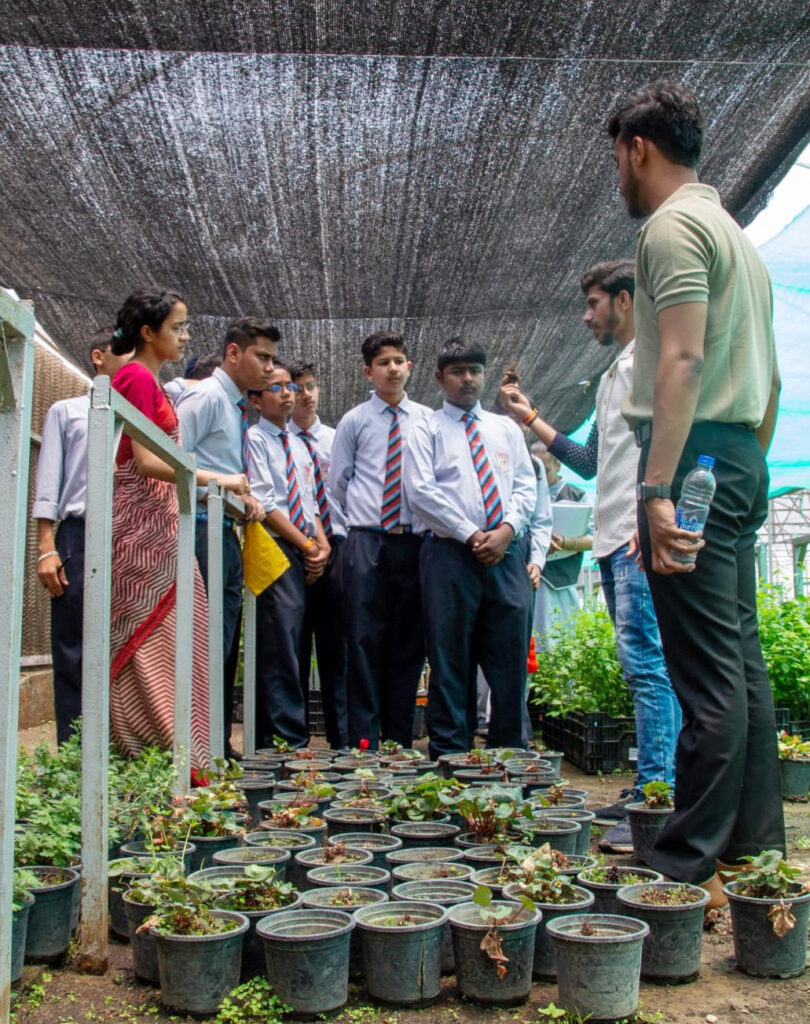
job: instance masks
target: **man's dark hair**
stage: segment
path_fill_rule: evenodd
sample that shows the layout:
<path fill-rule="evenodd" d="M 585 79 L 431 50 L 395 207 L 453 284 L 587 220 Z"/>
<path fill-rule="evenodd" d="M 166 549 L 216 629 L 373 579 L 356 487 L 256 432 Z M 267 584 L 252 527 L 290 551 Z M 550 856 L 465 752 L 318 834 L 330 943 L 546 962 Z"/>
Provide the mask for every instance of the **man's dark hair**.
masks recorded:
<path fill-rule="evenodd" d="M 371 335 L 364 340 L 361 347 L 361 352 L 366 366 L 371 366 L 373 359 L 383 347 L 392 347 L 400 351 L 407 357 L 408 353 L 404 337 L 396 332 L 382 331 Z"/>
<path fill-rule="evenodd" d="M 486 367 L 486 354 L 480 345 L 460 337 L 454 337 L 444 343 L 438 354 L 437 367 L 440 372 L 449 364 L 462 362 L 479 364 Z"/>
<path fill-rule="evenodd" d="M 87 354 L 92 372 L 95 372 L 95 366 L 92 360 L 92 352 L 96 350 L 104 352 L 108 346 L 112 346 L 113 336 L 115 330 L 115 326 L 106 326 L 96 330 L 92 335 L 88 344 Z"/>
<path fill-rule="evenodd" d="M 208 352 L 191 358 L 187 364 L 184 373 L 185 379 L 202 380 L 206 379 L 212 375 L 214 369 L 219 366 L 222 360 L 221 352 Z"/>
<path fill-rule="evenodd" d="M 281 335 L 279 329 L 274 325 L 258 317 L 244 317 L 231 322 L 226 329 L 225 337 L 222 354 L 223 359 L 229 344 L 236 343 L 243 352 L 254 343 L 257 337 L 266 337 L 274 342 L 280 341 Z"/>
<path fill-rule="evenodd" d="M 582 292 L 586 295 L 590 288 L 596 286 L 613 297 L 617 296 L 622 291 L 627 291 L 632 299 L 634 295 L 635 279 L 635 262 L 630 260 L 614 260 L 599 263 L 591 267 L 581 275 L 580 282 Z"/>
<path fill-rule="evenodd" d="M 313 377 L 317 377 L 316 369 L 314 363 L 301 363 L 299 364 L 294 364 L 289 370 L 291 378 L 294 382 L 299 378 L 310 373 Z"/>
<path fill-rule="evenodd" d="M 618 139 L 629 146 L 632 138 L 638 136 L 653 142 L 664 155 L 674 163 L 692 168 L 697 166 L 701 152 L 703 137 L 703 120 L 695 97 L 683 84 L 665 78 L 645 85 L 630 95 L 620 108 L 612 115 L 608 123 L 608 133 L 614 141 Z"/>

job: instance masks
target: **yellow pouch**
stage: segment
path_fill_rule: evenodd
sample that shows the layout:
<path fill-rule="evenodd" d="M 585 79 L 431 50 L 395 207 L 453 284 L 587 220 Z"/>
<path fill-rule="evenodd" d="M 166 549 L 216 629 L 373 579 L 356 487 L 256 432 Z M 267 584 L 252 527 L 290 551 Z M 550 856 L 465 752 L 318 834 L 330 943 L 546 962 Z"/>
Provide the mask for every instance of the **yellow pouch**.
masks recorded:
<path fill-rule="evenodd" d="M 242 554 L 245 584 L 255 596 L 259 595 L 289 568 L 290 562 L 276 541 L 259 522 L 250 522 L 245 525 Z"/>

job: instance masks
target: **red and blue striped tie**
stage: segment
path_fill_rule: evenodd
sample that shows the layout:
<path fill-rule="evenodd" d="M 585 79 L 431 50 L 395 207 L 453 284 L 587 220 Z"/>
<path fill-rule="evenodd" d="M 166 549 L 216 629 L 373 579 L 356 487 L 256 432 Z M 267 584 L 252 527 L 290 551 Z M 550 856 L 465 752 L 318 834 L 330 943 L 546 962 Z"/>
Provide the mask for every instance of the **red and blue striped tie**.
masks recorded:
<path fill-rule="evenodd" d="M 287 432 L 282 431 L 278 435 L 284 451 L 286 460 L 285 468 L 287 484 L 288 512 L 290 520 L 294 526 L 305 533 L 305 523 L 304 512 L 294 462 Z"/>
<path fill-rule="evenodd" d="M 301 431 L 298 435 L 306 446 L 313 461 L 316 499 L 323 528 L 327 537 L 331 536 L 333 532 L 331 522 L 331 517 L 318 455 L 314 445 L 315 437 L 306 431 Z"/>
<path fill-rule="evenodd" d="M 381 515 L 381 526 L 384 531 L 389 531 L 400 524 L 401 498 L 401 481 L 402 441 L 398 417 L 398 407 L 389 405 L 385 411 L 393 416 L 389 431 Z"/>
<path fill-rule="evenodd" d="M 501 500 L 491 467 L 473 415 L 465 412 L 462 416 L 474 466 L 477 474 L 483 497 L 486 516 L 486 529 L 491 530 L 498 526 L 503 520 L 503 514 Z"/>
<path fill-rule="evenodd" d="M 244 473 L 248 474 L 250 461 L 249 456 L 249 446 L 247 402 L 245 398 L 241 398 L 236 404 L 240 411 L 241 419 L 242 459 L 242 468 Z"/>

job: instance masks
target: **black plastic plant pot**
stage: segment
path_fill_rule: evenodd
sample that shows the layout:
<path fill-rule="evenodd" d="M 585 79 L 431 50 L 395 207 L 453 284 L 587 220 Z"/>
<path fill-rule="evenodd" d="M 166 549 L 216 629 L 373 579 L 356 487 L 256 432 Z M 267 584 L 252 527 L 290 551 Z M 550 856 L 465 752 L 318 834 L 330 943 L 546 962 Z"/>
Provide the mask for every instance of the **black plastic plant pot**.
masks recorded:
<path fill-rule="evenodd" d="M 629 885 L 617 890 L 616 899 L 626 915 L 647 922 L 649 933 L 643 943 L 641 975 L 645 980 L 666 984 L 691 982 L 698 979 L 702 946 L 704 909 L 710 898 L 705 889 L 683 883 L 663 881 L 658 883 Z M 644 900 L 644 892 L 649 890 L 665 893 L 675 890 L 685 890 L 695 897 L 694 902 L 665 905 L 652 904 Z"/>
<path fill-rule="evenodd" d="M 723 887 L 729 899 L 735 954 L 738 968 L 745 973 L 756 976 L 788 978 L 802 974 L 807 963 L 808 925 L 810 918 L 810 892 L 802 893 L 799 883 L 792 883 L 784 900 L 795 919 L 795 925 L 781 937 L 777 935 L 768 914 L 781 903 L 778 898 L 761 899 L 742 895 L 740 889 L 744 884 L 734 880 Z"/>
<path fill-rule="evenodd" d="M 316 840 L 312 837 L 300 830 L 267 828 L 247 833 L 242 837 L 246 845 L 283 849 L 287 850 L 293 854 L 304 849 L 309 849 L 317 845 Z"/>
<path fill-rule="evenodd" d="M 233 927 L 225 932 L 200 936 L 176 935 L 155 930 L 161 1002 L 171 1009 L 183 1013 L 197 1015 L 210 1015 L 215 1013 L 225 996 L 239 984 L 243 943 L 250 926 L 248 919 L 240 913 L 215 909 L 211 914 L 232 923 Z"/>
<path fill-rule="evenodd" d="M 237 782 L 239 789 L 244 793 L 248 803 L 249 815 L 250 820 L 255 822 L 261 819 L 260 803 L 270 799 L 273 795 L 275 781 L 272 775 L 267 775 L 262 778 L 240 778 Z"/>
<path fill-rule="evenodd" d="M 22 975 L 26 942 L 29 915 L 31 907 L 34 903 L 35 897 L 30 893 L 26 893 L 25 901 L 21 907 L 12 914 L 11 972 L 10 979 L 12 984 L 18 981 Z"/>
<path fill-rule="evenodd" d="M 75 891 L 79 883 L 79 874 L 75 869 L 47 866 L 34 866 L 28 868 L 41 883 L 30 891 L 36 900 L 29 910 L 25 950 L 25 961 L 31 963 L 48 963 L 58 961 L 66 952 L 70 943 L 72 910 Z"/>
<path fill-rule="evenodd" d="M 782 786 L 782 797 L 788 799 L 803 798 L 807 797 L 810 786 L 810 758 L 785 758 L 779 760 Z"/>
<path fill-rule="evenodd" d="M 457 847 L 404 847 L 386 854 L 387 867 L 392 868 L 404 863 L 422 863 L 432 861 L 462 861 L 465 852 Z"/>
<path fill-rule="evenodd" d="M 590 1021 L 613 1021 L 633 1018 L 637 1010 L 643 942 L 650 929 L 645 922 L 628 917 L 598 914 L 578 914 L 555 918 L 546 927 L 553 940 L 556 960 L 558 991 L 561 1005 L 569 1015 L 577 1014 Z"/>
<path fill-rule="evenodd" d="M 264 946 L 266 976 L 277 996 L 297 1014 L 310 1015 L 325 1013 L 340 1008 L 347 1001 L 351 933 L 355 925 L 354 916 L 343 911 L 320 909 L 300 909 L 295 911 L 274 915 L 258 922 L 256 931 Z"/>
<path fill-rule="evenodd" d="M 342 807 L 340 808 L 330 808 L 324 811 L 323 817 L 326 823 L 328 835 L 354 831 L 359 832 L 383 832 L 386 819 L 385 813 L 367 808 L 354 808 Z"/>
<path fill-rule="evenodd" d="M 108 910 L 110 930 L 116 938 L 124 942 L 129 942 L 129 933 L 123 903 L 123 896 L 134 879 L 148 876 L 149 872 L 132 870 L 113 876 L 108 876 Z M 123 860 L 138 859 L 147 864 L 151 862 L 151 857 L 141 858 L 120 858 L 108 862 L 108 870 Z"/>
<path fill-rule="evenodd" d="M 326 825 L 322 818 L 318 816 L 313 816 L 308 824 L 300 824 L 294 829 L 279 828 L 277 824 L 273 822 L 271 818 L 260 823 L 260 829 L 264 829 L 277 833 L 287 831 L 303 833 L 313 839 L 316 844 L 321 844 L 326 833 Z M 261 810 L 266 813 L 273 813 L 269 805 L 275 803 L 275 801 L 261 801 Z"/>
<path fill-rule="evenodd" d="M 193 841 L 196 848 L 191 860 L 191 871 L 195 872 L 212 866 L 214 854 L 223 850 L 237 847 L 240 843 L 242 833 L 234 832 L 223 836 L 194 836 Z"/>
<path fill-rule="evenodd" d="M 551 817 L 559 820 L 579 822 L 581 829 L 577 834 L 574 853 L 578 856 L 588 856 L 590 848 L 591 825 L 595 817 L 594 812 L 579 808 L 548 808 L 534 811 L 534 820 Z"/>
<path fill-rule="evenodd" d="M 516 914 L 514 921 L 508 918 L 496 925 L 506 963 L 492 959 L 480 945 L 491 927 L 491 921 L 482 907 L 472 902 L 450 907 L 448 914 L 452 930 L 457 981 L 459 993 L 472 1002 L 487 1006 L 515 1006 L 526 1002 L 530 995 L 536 928 L 541 918 L 539 910 L 530 910 L 518 903 L 507 901 L 492 901 L 491 908 L 507 908 Z M 499 977 L 498 966 L 506 967 L 506 972 Z"/>
<path fill-rule="evenodd" d="M 458 826 L 446 822 L 430 821 L 422 822 L 400 822 L 396 824 L 392 824 L 390 829 L 391 835 L 400 839 L 405 847 L 452 847 L 456 836 L 460 834 L 461 830 Z"/>
<path fill-rule="evenodd" d="M 538 847 L 548 843 L 552 849 L 567 854 L 576 854 L 577 838 L 583 827 L 579 822 L 568 819 L 544 815 L 536 820 L 531 820 L 519 825 L 519 831 L 524 834 L 530 845 Z"/>
<path fill-rule="evenodd" d="M 327 859 L 324 847 L 315 847 L 295 854 L 294 861 L 291 866 L 290 879 L 297 888 L 302 891 L 308 890 L 311 886 L 307 878 L 307 873 L 315 867 L 335 863 Z M 347 848 L 345 858 L 338 863 L 347 868 L 352 866 L 372 864 L 372 855 L 369 851 L 357 847 Z"/>
<path fill-rule="evenodd" d="M 529 844 L 527 835 L 522 834 L 520 840 L 513 843 L 503 844 L 492 844 L 469 847 L 464 850 L 463 862 L 471 866 L 475 872 L 486 867 L 502 865 L 506 859 L 506 851 L 507 847 L 522 859 L 532 854 L 535 849 Z"/>
<path fill-rule="evenodd" d="M 476 887 L 475 883 L 467 880 L 455 880 L 429 879 L 398 883 L 392 887 L 391 898 L 395 901 L 405 900 L 437 904 L 446 908 L 461 903 L 471 901 Z M 441 971 L 443 975 L 453 974 L 455 970 L 452 936 L 449 920 L 445 920 L 442 930 Z"/>
<path fill-rule="evenodd" d="M 313 868 L 307 873 L 307 888 L 311 888 L 327 886 L 359 886 L 372 888 L 387 892 L 391 881 L 391 873 L 384 869 L 375 868 L 369 864 L 347 864 L 345 865 L 324 865 Z"/>
<path fill-rule="evenodd" d="M 169 848 L 163 849 L 155 849 L 145 840 L 133 840 L 120 846 L 120 857 L 136 857 L 171 856 L 182 857 L 184 869 L 184 873 L 188 874 L 191 870 L 195 870 L 194 861 L 198 849 L 193 842 L 178 842 Z"/>
<path fill-rule="evenodd" d="M 635 860 L 642 864 L 649 865 L 652 852 L 656 839 L 666 824 L 675 808 L 649 808 L 642 802 L 628 804 L 625 809 L 629 820 Z"/>
<path fill-rule="evenodd" d="M 443 881 L 466 881 L 472 877 L 473 869 L 470 865 L 456 861 L 419 861 L 393 866 L 392 875 L 394 882 L 438 880 Z"/>
<path fill-rule="evenodd" d="M 354 913 L 360 939 L 361 955 L 366 987 L 371 998 L 387 1004 L 412 1007 L 429 1005 L 438 997 L 441 987 L 442 932 L 448 912 L 441 905 L 418 901 L 399 901 L 390 904 L 362 907 Z"/>
<path fill-rule="evenodd" d="M 252 846 L 244 845 L 218 851 L 213 854 L 213 866 L 244 866 L 250 864 L 255 864 L 264 867 L 271 867 L 275 869 L 277 878 L 281 881 L 286 880 L 288 863 L 291 859 L 291 854 L 289 850 L 271 847 Z"/>
<path fill-rule="evenodd" d="M 361 832 L 352 832 L 350 833 L 340 833 L 329 837 L 327 841 L 329 846 L 341 843 L 348 847 L 364 850 L 372 855 L 371 864 L 376 867 L 391 870 L 385 855 L 402 849 L 402 840 L 394 836 L 377 833 Z"/>
<path fill-rule="evenodd" d="M 359 908 L 388 902 L 388 894 L 380 890 L 357 886 L 345 887 L 322 887 L 311 889 L 303 894 L 303 907 L 311 909 L 331 909 L 340 910 L 353 915 Z M 360 937 L 356 927 L 351 934 L 350 947 L 349 976 L 351 980 L 363 979 L 363 972 Z"/>
<path fill-rule="evenodd" d="M 137 932 L 143 922 L 155 912 L 154 906 L 137 902 L 126 892 L 123 897 L 124 910 L 126 915 L 133 962 L 133 969 L 136 977 L 155 986 L 159 986 L 159 979 L 156 942 L 154 933 L 149 929 Z"/>
<path fill-rule="evenodd" d="M 484 867 L 474 870 L 469 880 L 476 885 L 484 885 L 491 890 L 493 897 L 497 900 L 503 898 L 504 887 L 509 884 L 510 880 L 507 876 L 503 874 L 500 863 L 492 866 Z"/>
<path fill-rule="evenodd" d="M 635 875 L 644 885 L 653 882 L 660 882 L 664 880 L 662 875 L 648 868 L 623 867 L 618 869 L 619 882 L 599 882 L 587 880 L 587 870 L 579 873 L 576 877 L 576 883 L 594 893 L 593 913 L 603 915 L 621 915 L 625 913 L 625 908 L 619 905 L 615 895 L 619 889 L 626 885 L 635 884 L 636 880 Z"/>
<path fill-rule="evenodd" d="M 532 898 L 536 908 L 541 914 L 541 920 L 537 923 L 532 970 L 533 977 L 550 981 L 556 979 L 556 964 L 553 941 L 546 928 L 549 921 L 569 915 L 587 913 L 593 905 L 594 899 L 593 893 L 574 885 L 575 901 L 568 903 L 548 903 Z M 505 899 L 519 899 L 523 893 L 520 883 L 511 883 L 504 887 L 503 894 Z"/>

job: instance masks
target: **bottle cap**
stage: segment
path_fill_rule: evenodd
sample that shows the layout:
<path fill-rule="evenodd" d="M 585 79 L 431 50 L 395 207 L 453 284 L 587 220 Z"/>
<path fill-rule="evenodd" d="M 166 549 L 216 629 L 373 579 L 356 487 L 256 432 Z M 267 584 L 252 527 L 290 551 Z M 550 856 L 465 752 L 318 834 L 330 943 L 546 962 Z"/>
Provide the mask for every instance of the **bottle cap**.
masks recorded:
<path fill-rule="evenodd" d="M 710 456 L 704 455 L 699 455 L 697 460 L 698 464 L 707 466 L 708 467 L 713 467 L 715 462 L 715 458 Z"/>

